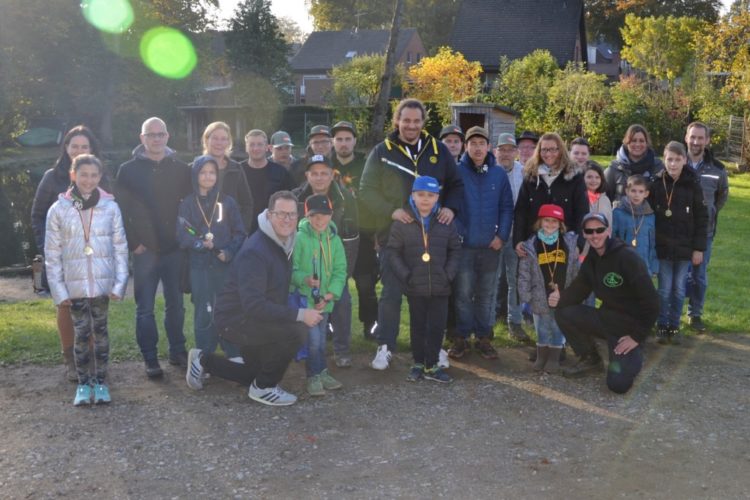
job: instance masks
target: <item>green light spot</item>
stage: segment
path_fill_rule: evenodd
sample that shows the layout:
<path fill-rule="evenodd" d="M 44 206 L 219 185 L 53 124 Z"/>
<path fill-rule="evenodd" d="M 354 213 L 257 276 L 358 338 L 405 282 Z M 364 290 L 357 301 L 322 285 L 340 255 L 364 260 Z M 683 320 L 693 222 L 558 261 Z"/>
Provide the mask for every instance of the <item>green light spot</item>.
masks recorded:
<path fill-rule="evenodd" d="M 125 32 L 134 21 L 134 15 L 133 10 L 128 0 L 87 0 L 81 3 L 84 18 L 91 24 L 98 29 L 105 32 L 117 34 Z"/>
<path fill-rule="evenodd" d="M 140 55 L 145 65 L 157 74 L 164 77 L 174 79 L 181 79 L 187 77 L 193 70 L 197 63 L 197 56 L 191 41 L 178 30 L 167 27 L 156 27 L 145 33 L 140 43 Z"/>

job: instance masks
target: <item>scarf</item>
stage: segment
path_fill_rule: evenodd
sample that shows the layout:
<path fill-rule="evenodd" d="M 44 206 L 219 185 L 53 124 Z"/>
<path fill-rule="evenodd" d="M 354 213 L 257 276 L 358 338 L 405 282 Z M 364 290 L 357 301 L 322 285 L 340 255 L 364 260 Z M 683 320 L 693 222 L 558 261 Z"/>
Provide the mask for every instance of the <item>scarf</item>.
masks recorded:
<path fill-rule="evenodd" d="M 95 206 L 96 206 L 100 198 L 100 193 L 98 188 L 93 191 L 90 196 L 86 199 L 82 196 L 75 183 L 70 190 L 70 195 L 72 199 L 73 206 L 79 211 L 86 210 Z"/>
<path fill-rule="evenodd" d="M 559 235 L 559 230 L 550 235 L 546 235 L 541 227 L 537 232 L 537 236 L 539 240 L 541 240 L 544 244 L 548 245 L 552 245 L 556 243 L 558 239 Z"/>

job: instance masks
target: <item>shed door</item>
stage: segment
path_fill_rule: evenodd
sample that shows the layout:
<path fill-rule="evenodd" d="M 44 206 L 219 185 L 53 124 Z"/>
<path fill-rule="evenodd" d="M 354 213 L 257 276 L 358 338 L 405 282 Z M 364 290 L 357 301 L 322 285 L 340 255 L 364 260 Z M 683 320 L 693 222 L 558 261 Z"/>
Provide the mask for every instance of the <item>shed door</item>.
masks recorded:
<path fill-rule="evenodd" d="M 486 128 L 486 115 L 482 113 L 459 113 L 459 125 L 465 133 L 469 128 L 474 126 L 478 126 Z"/>

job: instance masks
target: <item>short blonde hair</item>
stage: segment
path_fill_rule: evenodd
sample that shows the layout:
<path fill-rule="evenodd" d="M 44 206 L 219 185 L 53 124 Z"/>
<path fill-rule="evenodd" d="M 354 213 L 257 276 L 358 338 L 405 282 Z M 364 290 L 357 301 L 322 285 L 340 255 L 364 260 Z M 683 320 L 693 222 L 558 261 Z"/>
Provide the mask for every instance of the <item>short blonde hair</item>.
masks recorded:
<path fill-rule="evenodd" d="M 206 155 L 208 154 L 208 140 L 211 135 L 217 130 L 224 130 L 227 134 L 229 138 L 229 142 L 225 155 L 229 156 L 233 146 L 233 141 L 230 126 L 224 122 L 218 121 L 209 124 L 204 131 L 202 138 L 203 154 Z"/>

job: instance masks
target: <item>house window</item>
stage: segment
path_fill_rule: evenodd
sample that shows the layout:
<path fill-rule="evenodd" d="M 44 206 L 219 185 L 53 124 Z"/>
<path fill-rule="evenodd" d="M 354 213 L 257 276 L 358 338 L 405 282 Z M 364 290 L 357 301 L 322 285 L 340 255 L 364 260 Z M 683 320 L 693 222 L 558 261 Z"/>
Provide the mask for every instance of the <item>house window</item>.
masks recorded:
<path fill-rule="evenodd" d="M 412 63 L 411 52 L 407 52 L 406 57 L 406 62 L 407 64 L 411 64 Z"/>
<path fill-rule="evenodd" d="M 420 62 L 422 57 L 421 53 L 418 52 L 416 55 L 416 62 L 418 63 Z"/>

